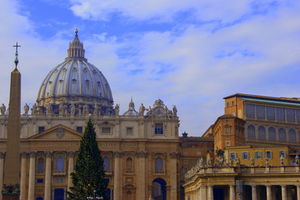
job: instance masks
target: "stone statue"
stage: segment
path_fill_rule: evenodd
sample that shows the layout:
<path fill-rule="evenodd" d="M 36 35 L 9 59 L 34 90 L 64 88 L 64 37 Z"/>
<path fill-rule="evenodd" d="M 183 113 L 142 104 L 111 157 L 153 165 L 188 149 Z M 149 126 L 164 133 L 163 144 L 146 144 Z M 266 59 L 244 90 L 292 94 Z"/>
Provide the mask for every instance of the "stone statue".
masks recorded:
<path fill-rule="evenodd" d="M 70 107 L 70 112 L 71 116 L 75 116 L 75 110 L 76 112 L 75 104 L 71 104 Z"/>
<path fill-rule="evenodd" d="M 119 105 L 120 104 L 116 104 L 115 108 L 114 109 L 115 115 L 118 116 L 119 114 L 119 110 L 120 112 L 119 108 L 120 110 Z"/>
<path fill-rule="evenodd" d="M 6 111 L 6 107 L 3 103 L 0 108 L 1 114 L 1 115 L 5 115 Z"/>
<path fill-rule="evenodd" d="M 197 165 L 201 168 L 205 167 L 204 166 L 204 162 L 202 157 L 201 156 L 197 163 Z"/>
<path fill-rule="evenodd" d="M 139 108 L 139 114 L 140 116 L 144 116 L 145 108 L 143 104 L 141 104 Z"/>
<path fill-rule="evenodd" d="M 52 104 L 48 104 L 46 107 L 46 115 L 48 115 L 52 114 L 51 105 Z"/>
<path fill-rule="evenodd" d="M 88 115 L 88 111 L 89 113 L 88 109 L 88 105 L 86 104 L 84 105 L 83 106 L 83 115 L 86 115 L 84 116 Z"/>
<path fill-rule="evenodd" d="M 210 154 L 211 153 L 207 153 L 206 162 L 207 160 L 207 166 L 210 167 L 212 166 L 212 160 Z"/>
<path fill-rule="evenodd" d="M 68 107 L 65 103 L 65 105 L 63 105 L 63 115 L 66 115 L 68 112 Z"/>
<path fill-rule="evenodd" d="M 177 109 L 175 105 L 173 107 L 173 112 L 174 116 L 177 116 Z"/>
<path fill-rule="evenodd" d="M 37 113 L 37 107 L 36 103 L 32 106 L 31 110 L 31 114 L 34 115 Z"/>
<path fill-rule="evenodd" d="M 98 116 L 98 113 L 99 109 L 98 104 L 95 104 L 94 107 L 93 114 L 94 116 Z"/>
<path fill-rule="evenodd" d="M 79 105 L 78 108 L 78 115 L 81 116 L 82 114 L 82 105 Z"/>
<path fill-rule="evenodd" d="M 61 102 L 61 104 L 59 104 L 59 115 L 61 115 L 62 117 L 64 110 L 64 106 Z"/>
<path fill-rule="evenodd" d="M 25 102 L 24 109 L 24 114 L 27 115 L 28 115 L 29 109 L 29 105 L 26 103 Z"/>
<path fill-rule="evenodd" d="M 265 166 L 266 168 L 270 167 L 269 163 L 269 159 L 265 159 Z"/>
<path fill-rule="evenodd" d="M 284 156 L 282 155 L 280 155 L 280 162 L 281 166 L 284 166 Z"/>
<path fill-rule="evenodd" d="M 296 155 L 295 160 L 296 167 L 297 166 L 299 166 L 300 162 L 300 160 L 299 155 Z"/>

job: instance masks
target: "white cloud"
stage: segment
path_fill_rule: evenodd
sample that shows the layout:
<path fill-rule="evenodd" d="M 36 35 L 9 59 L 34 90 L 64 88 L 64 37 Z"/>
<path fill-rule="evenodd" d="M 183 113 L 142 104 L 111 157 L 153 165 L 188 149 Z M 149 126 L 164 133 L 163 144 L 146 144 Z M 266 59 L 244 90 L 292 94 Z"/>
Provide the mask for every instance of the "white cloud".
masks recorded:
<path fill-rule="evenodd" d="M 75 14 L 86 19 L 96 19 L 107 20 L 111 14 L 115 14 L 118 13 L 124 16 L 139 20 L 143 20 L 155 18 L 161 20 L 170 20 L 179 12 L 193 10 L 198 18 L 204 20 L 221 19 L 225 21 L 234 19 L 248 12 L 250 9 L 249 4 L 253 1 L 245 0 L 232 0 L 228 1 L 218 0 L 169 0 L 128 0 L 124 1 L 116 0 L 71 0 L 72 6 L 71 8 Z M 269 0 L 264 2 L 271 2 Z"/>
<path fill-rule="evenodd" d="M 244 92 L 283 96 L 288 95 L 297 96 L 298 87 L 287 83 L 283 80 L 277 81 L 275 77 L 270 77 L 269 73 L 275 74 L 282 71 L 289 71 L 289 67 L 300 64 L 300 52 L 299 37 L 300 33 L 299 10 L 300 3 L 295 3 L 289 6 L 279 7 L 264 15 L 253 16 L 246 20 L 213 32 L 206 31 L 202 26 L 183 24 L 184 30 L 180 33 L 174 34 L 173 30 L 162 32 L 128 33 L 133 36 L 119 39 L 118 35 L 112 36 L 106 33 L 92 35 L 85 43 L 87 58 L 101 70 L 110 82 L 116 103 L 120 103 L 122 111 L 126 111 L 131 95 L 135 101 L 137 107 L 142 102 L 146 105 L 151 105 L 156 98 L 162 98 L 169 107 L 176 104 L 181 118 L 181 131 L 187 131 L 197 136 L 203 133 L 216 118 L 223 113 L 223 102 L 222 97 L 238 92 Z M 27 17 L 18 14 L 18 8 L 14 1 L 0 1 L 0 17 L 7 19 L 4 26 L 0 26 L 0 65 L 3 69 L 0 74 L 0 102 L 7 102 L 8 93 L 9 73 L 13 66 L 13 43 L 17 40 L 21 43 L 20 58 L 20 68 L 23 79 L 23 102 L 34 102 L 40 84 L 50 69 L 57 65 L 65 57 L 68 41 L 60 39 L 62 34 L 66 35 L 66 30 L 59 31 L 55 37 L 45 40 L 40 39 L 33 26 Z M 179 11 L 195 8 L 198 19 L 219 19 L 223 21 L 229 21 L 239 18 L 250 11 L 249 1 L 243 0 L 231 1 L 225 5 L 219 0 L 206 1 L 192 0 L 183 1 L 175 0 L 145 1 L 100 1 L 94 1 L 72 0 L 74 4 L 72 8 L 75 14 L 88 19 L 107 19 L 111 13 L 118 12 L 125 16 L 139 20 L 155 18 L 169 20 Z M 120 56 L 120 51 L 125 54 Z"/>

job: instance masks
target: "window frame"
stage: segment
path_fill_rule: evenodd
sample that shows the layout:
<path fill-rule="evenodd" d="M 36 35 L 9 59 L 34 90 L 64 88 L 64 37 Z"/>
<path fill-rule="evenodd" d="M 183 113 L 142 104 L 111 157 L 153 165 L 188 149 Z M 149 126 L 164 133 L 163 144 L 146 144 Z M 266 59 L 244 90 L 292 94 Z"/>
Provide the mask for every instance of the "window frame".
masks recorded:
<path fill-rule="evenodd" d="M 154 134 L 157 135 L 164 135 L 164 123 L 155 123 L 154 128 Z"/>

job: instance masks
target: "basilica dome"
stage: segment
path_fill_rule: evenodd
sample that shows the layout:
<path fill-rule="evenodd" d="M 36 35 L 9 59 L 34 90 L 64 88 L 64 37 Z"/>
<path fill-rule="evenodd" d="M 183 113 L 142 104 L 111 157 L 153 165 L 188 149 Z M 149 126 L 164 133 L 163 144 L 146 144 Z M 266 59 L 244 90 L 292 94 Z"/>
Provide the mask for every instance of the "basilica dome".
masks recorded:
<path fill-rule="evenodd" d="M 47 108 L 47 106 L 55 104 L 87 104 L 108 107 L 112 107 L 113 103 L 113 99 L 110 87 L 108 82 L 100 70 L 95 66 L 88 62 L 84 56 L 85 52 L 83 46 L 78 37 L 78 31 L 75 31 L 75 36 L 73 41 L 69 44 L 68 55 L 64 61 L 49 72 L 39 89 L 37 101 L 38 106 Z"/>

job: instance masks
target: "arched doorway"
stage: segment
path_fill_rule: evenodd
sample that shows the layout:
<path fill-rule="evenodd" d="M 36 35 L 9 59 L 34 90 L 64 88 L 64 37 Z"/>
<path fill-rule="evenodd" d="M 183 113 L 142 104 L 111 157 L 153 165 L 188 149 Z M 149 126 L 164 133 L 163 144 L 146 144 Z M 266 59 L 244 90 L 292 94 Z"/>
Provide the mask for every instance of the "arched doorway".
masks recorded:
<path fill-rule="evenodd" d="M 158 179 L 154 179 L 152 183 L 152 199 L 155 200 L 167 200 L 167 197 L 166 184 L 165 180 L 160 178 L 156 178 Z"/>

